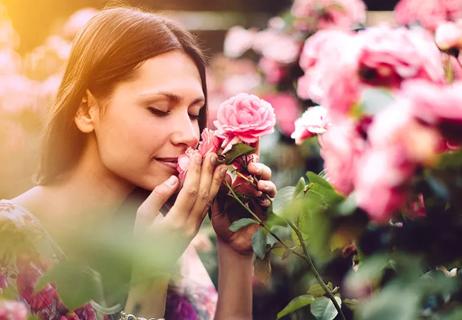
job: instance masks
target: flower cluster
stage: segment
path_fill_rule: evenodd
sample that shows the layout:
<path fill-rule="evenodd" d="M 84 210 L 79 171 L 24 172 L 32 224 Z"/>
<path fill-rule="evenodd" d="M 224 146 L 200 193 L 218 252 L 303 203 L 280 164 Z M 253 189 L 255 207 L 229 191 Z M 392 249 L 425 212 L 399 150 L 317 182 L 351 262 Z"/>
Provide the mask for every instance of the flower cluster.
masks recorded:
<path fill-rule="evenodd" d="M 441 56 L 430 35 L 421 29 L 393 29 L 386 27 L 376 27 L 355 34 L 341 31 L 321 31 L 306 41 L 300 63 L 306 74 L 298 81 L 298 93 L 319 103 L 324 107 L 311 107 L 295 124 L 296 128 L 292 136 L 298 143 L 314 135 L 321 134 L 319 138 L 324 166 L 330 181 L 344 196 L 353 193 L 359 206 L 369 213 L 372 219 L 379 222 L 387 222 L 396 211 L 415 199 L 409 196 L 409 182 L 419 168 L 432 165 L 441 153 L 461 145 L 462 141 L 462 82 L 446 84 Z"/>

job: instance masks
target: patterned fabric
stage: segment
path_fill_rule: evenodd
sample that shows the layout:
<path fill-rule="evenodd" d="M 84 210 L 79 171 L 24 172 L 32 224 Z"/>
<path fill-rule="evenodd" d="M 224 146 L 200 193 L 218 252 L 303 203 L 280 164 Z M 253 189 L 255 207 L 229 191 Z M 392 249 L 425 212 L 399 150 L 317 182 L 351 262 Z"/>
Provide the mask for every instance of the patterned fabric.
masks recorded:
<path fill-rule="evenodd" d="M 28 311 L 40 319 L 61 320 L 96 320 L 96 313 L 90 303 L 75 310 L 68 310 L 60 300 L 55 287 L 51 284 L 47 284 L 41 291 L 34 293 L 34 288 L 38 280 L 51 265 L 66 258 L 64 253 L 48 233 L 37 218 L 25 209 L 8 200 L 0 200 L 0 296 L 11 297 L 25 305 Z M 198 256 L 194 248 L 190 246 L 180 260 L 179 274 L 172 282 L 168 290 L 165 320 L 205 320 L 212 319 L 216 309 L 217 294 L 212 282 Z"/>

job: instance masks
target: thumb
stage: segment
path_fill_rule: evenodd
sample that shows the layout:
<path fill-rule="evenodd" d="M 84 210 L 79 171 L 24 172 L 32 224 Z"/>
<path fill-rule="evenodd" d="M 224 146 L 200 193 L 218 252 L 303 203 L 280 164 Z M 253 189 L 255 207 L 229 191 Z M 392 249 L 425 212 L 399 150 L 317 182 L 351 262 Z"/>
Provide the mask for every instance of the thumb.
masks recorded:
<path fill-rule="evenodd" d="M 178 183 L 178 177 L 171 175 L 167 180 L 155 187 L 151 193 L 148 197 L 140 206 L 137 211 L 137 215 L 135 225 L 140 226 L 144 225 L 151 224 L 155 217 L 158 215 L 161 208 L 174 193 L 177 189 Z"/>

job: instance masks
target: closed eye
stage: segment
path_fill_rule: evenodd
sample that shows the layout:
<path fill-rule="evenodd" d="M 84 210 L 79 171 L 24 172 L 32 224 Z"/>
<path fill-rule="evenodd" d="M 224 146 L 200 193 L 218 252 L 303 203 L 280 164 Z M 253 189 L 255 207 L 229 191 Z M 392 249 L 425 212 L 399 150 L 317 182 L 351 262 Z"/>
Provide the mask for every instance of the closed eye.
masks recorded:
<path fill-rule="evenodd" d="M 149 107 L 147 108 L 151 114 L 162 117 L 169 115 L 170 111 L 163 111 L 153 107 Z"/>

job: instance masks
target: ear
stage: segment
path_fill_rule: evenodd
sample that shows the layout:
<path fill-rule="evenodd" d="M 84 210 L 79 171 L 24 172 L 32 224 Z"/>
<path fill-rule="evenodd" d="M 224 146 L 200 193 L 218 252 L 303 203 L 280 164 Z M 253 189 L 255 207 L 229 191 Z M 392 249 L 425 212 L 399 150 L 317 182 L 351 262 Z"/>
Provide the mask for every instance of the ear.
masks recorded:
<path fill-rule="evenodd" d="M 88 89 L 86 92 L 78 108 L 74 117 L 74 121 L 79 130 L 84 133 L 88 133 L 92 132 L 95 128 L 95 124 L 97 123 L 99 115 L 99 107 L 96 99 Z"/>

